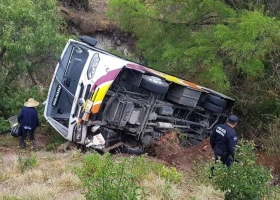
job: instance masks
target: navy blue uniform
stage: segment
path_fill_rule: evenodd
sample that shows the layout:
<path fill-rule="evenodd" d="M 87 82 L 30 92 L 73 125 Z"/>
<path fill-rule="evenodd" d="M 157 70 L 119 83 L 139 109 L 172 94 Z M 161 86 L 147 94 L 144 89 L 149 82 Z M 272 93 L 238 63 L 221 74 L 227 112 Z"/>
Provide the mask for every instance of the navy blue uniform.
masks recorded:
<path fill-rule="evenodd" d="M 26 107 L 24 106 L 21 110 L 20 114 L 18 116 L 18 122 L 20 123 L 22 130 L 22 136 L 20 140 L 20 144 L 21 148 L 25 148 L 25 141 L 27 134 L 28 131 L 30 135 L 30 141 L 34 141 L 34 133 L 35 129 L 39 126 L 39 120 L 37 110 L 33 107 Z"/>
<path fill-rule="evenodd" d="M 235 149 L 236 144 L 237 146 L 237 138 L 235 130 L 229 125 L 227 124 L 220 124 L 215 127 L 210 137 L 210 142 L 211 146 L 214 151 L 215 158 L 216 160 L 220 158 L 221 161 L 229 167 L 232 163 L 234 159 Z"/>
<path fill-rule="evenodd" d="M 34 131 L 39 125 L 39 120 L 37 110 L 33 107 L 23 107 L 21 110 L 20 114 L 18 116 L 18 122 L 20 123 L 21 127 L 23 127 L 27 126 L 33 129 Z"/>

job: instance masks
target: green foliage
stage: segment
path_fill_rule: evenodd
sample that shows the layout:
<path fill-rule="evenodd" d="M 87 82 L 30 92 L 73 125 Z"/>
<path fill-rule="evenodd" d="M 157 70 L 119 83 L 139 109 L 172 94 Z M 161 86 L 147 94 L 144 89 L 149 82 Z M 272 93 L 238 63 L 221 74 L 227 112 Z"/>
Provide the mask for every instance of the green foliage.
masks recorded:
<path fill-rule="evenodd" d="M 60 52 L 61 42 L 65 42 L 64 38 L 59 34 L 58 29 L 60 19 L 56 11 L 57 1 L 53 0 L 46 1 L 30 0 L 14 0 L 16 1 L 3 0 L 0 6 L 0 26 L 1 24 L 0 34 L 1 38 L 0 43 L 0 49 L 6 49 L 6 51 L 1 58 L 3 61 L 3 66 L 7 66 L 8 73 L 11 69 L 16 75 L 29 69 L 32 69 L 35 65 L 40 63 L 42 58 L 52 56 L 58 49 Z"/>
<path fill-rule="evenodd" d="M 279 47 L 278 32 L 280 26 L 279 21 L 274 18 L 268 17 L 261 7 L 261 3 L 254 3 L 244 2 L 242 7 L 240 3 L 241 10 L 231 7 L 222 1 L 208 0 L 199 1 L 197 0 L 187 1 L 157 1 L 152 3 L 149 1 L 125 0 L 109 0 L 110 9 L 109 16 L 115 19 L 124 30 L 130 32 L 138 38 L 137 49 L 151 67 L 171 73 L 175 71 L 176 75 L 185 78 L 192 78 L 194 82 L 196 79 L 202 84 L 221 91 L 226 92 L 230 90 L 232 82 L 231 77 L 240 72 L 244 75 L 242 81 L 251 81 L 251 78 L 259 77 L 264 72 L 264 62 L 275 53 L 275 46 Z M 145 23 L 145 28 L 141 25 Z M 257 9 L 250 9 L 253 7 Z"/>
<path fill-rule="evenodd" d="M 34 76 L 34 71 L 38 68 L 56 57 L 65 43 L 66 39 L 63 35 L 59 33 L 59 27 L 62 21 L 57 11 L 57 1 L 55 0 L 42 1 L 36 0 L 16 0 L 12 1 L 6 0 L 2 0 L 0 4 L 0 93 L 1 97 L 0 108 L 0 116 L 4 116 L 6 118 L 15 114 L 18 112 L 20 107 L 27 98 L 33 95 L 40 94 L 39 96 L 33 96 L 36 100 L 41 100 L 41 92 L 37 92 L 39 88 L 37 89 L 26 89 L 26 81 L 32 82 L 32 85 L 38 85 Z"/>
<path fill-rule="evenodd" d="M 0 130 L 5 130 L 9 129 L 9 124 L 7 120 L 10 116 L 18 115 L 25 102 L 31 97 L 40 102 L 40 105 L 36 108 L 38 112 L 39 116 L 40 122 L 45 122 L 43 115 L 44 106 L 41 103 L 46 100 L 45 99 L 46 94 L 44 90 L 43 92 L 39 86 L 34 86 L 32 87 L 27 89 L 23 87 L 12 87 L 12 91 L 15 91 L 8 94 L 3 94 L 0 100 L 0 105 L 3 107 L 0 109 L 0 113 L 2 109 L 2 111 L 1 115 L 5 116 L 5 118 L 3 117 L 0 118 Z"/>
<path fill-rule="evenodd" d="M 0 100 L 2 105 L 3 105 L 5 112 L 10 113 L 13 115 L 14 115 L 18 114 L 20 110 L 28 99 L 32 97 L 33 98 L 41 103 L 45 100 L 46 96 L 46 91 L 40 90 L 42 89 L 38 86 L 34 86 L 27 89 L 23 87 L 15 87 L 11 88 L 14 92 L 9 94 L 9 96 L 7 95 L 2 96 L 1 100 Z M 40 111 L 43 111 L 44 106 L 40 105 L 36 108 Z"/>
<path fill-rule="evenodd" d="M 229 168 L 225 166 L 220 162 L 215 164 L 214 175 L 211 180 L 212 184 L 218 189 L 225 192 L 225 199 L 237 200 L 248 200 L 269 199 L 273 199 L 272 193 L 273 191 L 273 186 L 270 186 L 268 182 L 272 180 L 271 172 L 263 166 L 257 165 L 256 162 L 257 157 L 254 151 L 254 144 L 251 142 L 247 142 L 241 141 L 238 148 L 238 152 L 236 156 L 236 160 L 238 160 L 238 163 L 235 163 Z"/>
<path fill-rule="evenodd" d="M 57 149 L 57 147 L 67 141 L 60 135 L 56 133 L 51 139 L 49 144 L 45 147 L 46 151 L 51 151 Z"/>
<path fill-rule="evenodd" d="M 151 173 L 154 173 L 162 177 L 167 181 L 166 188 L 164 196 L 170 196 L 168 193 L 168 182 L 174 182 L 179 183 L 182 179 L 182 175 L 177 172 L 175 168 L 165 168 L 162 164 L 151 162 L 147 162 L 144 156 L 140 157 L 123 157 L 115 159 L 109 154 L 101 155 L 97 153 L 93 153 L 84 157 L 83 165 L 79 172 L 79 177 L 83 182 L 87 190 L 85 195 L 87 200 L 88 199 L 141 199 L 146 197 L 146 193 L 144 188 L 140 186 L 140 181 L 142 180 Z"/>
<path fill-rule="evenodd" d="M 18 160 L 19 168 L 22 173 L 27 170 L 30 169 L 34 168 L 37 164 L 36 154 L 35 156 L 35 154 L 32 155 L 27 157 L 23 157 L 19 155 L 18 158 Z"/>
<path fill-rule="evenodd" d="M 11 128 L 9 124 L 8 120 L 2 117 L 0 117 L 0 132 L 8 130 Z"/>
<path fill-rule="evenodd" d="M 235 109 L 239 111 L 240 118 L 240 122 L 237 128 L 239 133 L 248 138 L 253 138 L 258 146 L 261 146 L 261 142 L 260 138 L 264 138 L 266 140 L 269 136 L 269 132 L 268 127 L 271 122 L 276 118 L 280 117 L 280 100 L 277 94 L 280 88 L 278 84 L 271 83 L 271 81 L 267 78 L 268 74 L 260 79 L 250 84 L 246 84 L 241 88 L 235 88 L 240 92 L 236 94 L 236 99 L 238 99 Z M 270 79 L 273 77 L 269 74 Z M 277 82 L 277 79 L 273 80 Z"/>
<path fill-rule="evenodd" d="M 80 173 L 80 177 L 84 184 L 87 190 L 85 195 L 86 199 L 137 199 L 137 195 L 141 197 L 145 195 L 141 187 L 137 186 L 137 178 L 135 174 L 126 172 L 127 167 L 125 159 L 121 159 L 120 163 L 115 164 L 113 159 L 108 153 L 103 156 L 96 153 L 88 156 L 84 157 L 83 167 Z"/>

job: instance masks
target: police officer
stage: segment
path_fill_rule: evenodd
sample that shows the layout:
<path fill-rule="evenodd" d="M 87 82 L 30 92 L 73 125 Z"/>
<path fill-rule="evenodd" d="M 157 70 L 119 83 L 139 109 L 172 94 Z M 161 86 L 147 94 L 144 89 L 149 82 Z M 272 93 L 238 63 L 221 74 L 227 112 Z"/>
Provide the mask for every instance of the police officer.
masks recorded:
<path fill-rule="evenodd" d="M 214 151 L 215 159 L 216 160 L 221 159 L 222 163 L 228 166 L 232 164 L 234 160 L 235 148 L 237 144 L 237 138 L 236 133 L 234 129 L 237 124 L 239 118 L 235 115 L 230 115 L 227 120 L 226 124 L 221 124 L 216 126 L 213 131 L 210 137 L 210 143 L 213 150 Z"/>

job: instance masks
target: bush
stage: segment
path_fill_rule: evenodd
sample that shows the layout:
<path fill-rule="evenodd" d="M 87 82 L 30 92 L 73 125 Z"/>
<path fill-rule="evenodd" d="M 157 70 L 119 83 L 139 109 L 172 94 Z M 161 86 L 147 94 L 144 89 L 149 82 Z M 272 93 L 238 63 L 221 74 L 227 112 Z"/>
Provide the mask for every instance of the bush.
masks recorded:
<path fill-rule="evenodd" d="M 239 162 L 235 162 L 231 167 L 225 167 L 221 162 L 215 163 L 214 175 L 211 181 L 215 188 L 225 192 L 225 199 L 235 200 L 253 200 L 268 199 L 272 199 L 272 195 L 273 187 L 268 184 L 272 180 L 272 176 L 269 170 L 263 166 L 257 165 L 256 162 L 256 155 L 254 151 L 254 143 L 241 141 L 237 149 L 237 153 L 236 158 Z"/>
<path fill-rule="evenodd" d="M 86 199 L 137 199 L 137 196 L 142 196 L 144 195 L 143 191 L 141 187 L 137 186 L 137 176 L 132 173 L 133 168 L 129 169 L 127 164 L 128 160 L 123 158 L 119 162 L 115 164 L 111 155 L 110 154 L 106 154 L 102 156 L 96 153 L 85 157 L 82 168 L 79 175 L 85 186 L 87 190 L 85 195 Z"/>
<path fill-rule="evenodd" d="M 1 132 L 11 129 L 10 125 L 9 124 L 8 120 L 7 120 L 2 117 L 0 117 L 0 132 Z"/>
<path fill-rule="evenodd" d="M 140 186 L 140 181 L 152 173 L 156 174 L 161 177 L 166 181 L 167 185 L 172 182 L 179 183 L 183 178 L 181 174 L 177 172 L 175 168 L 166 168 L 164 165 L 146 160 L 145 156 L 137 157 L 128 157 L 114 158 L 112 155 L 108 154 L 101 155 L 97 153 L 93 153 L 84 157 L 83 165 L 81 169 L 78 170 L 78 174 L 87 190 L 85 194 L 87 200 L 88 199 L 141 199 L 146 197 L 146 193 L 145 188 Z M 165 197 L 169 196 L 169 189 L 167 186 L 165 191 L 162 191 Z"/>

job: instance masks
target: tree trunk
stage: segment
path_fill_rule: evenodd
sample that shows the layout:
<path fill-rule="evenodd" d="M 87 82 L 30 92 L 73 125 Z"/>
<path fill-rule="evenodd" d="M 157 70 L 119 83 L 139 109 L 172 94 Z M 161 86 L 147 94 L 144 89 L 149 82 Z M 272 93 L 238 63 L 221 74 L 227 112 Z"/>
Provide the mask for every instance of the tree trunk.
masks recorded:
<path fill-rule="evenodd" d="M 2 60 L 2 58 L 4 55 L 7 49 L 5 48 L 7 47 L 3 47 L 1 51 L 0 52 L 0 60 Z"/>

